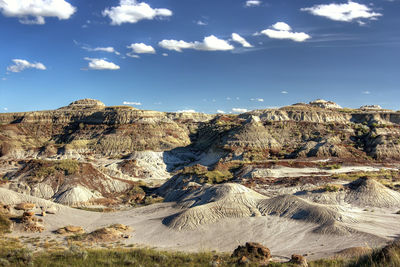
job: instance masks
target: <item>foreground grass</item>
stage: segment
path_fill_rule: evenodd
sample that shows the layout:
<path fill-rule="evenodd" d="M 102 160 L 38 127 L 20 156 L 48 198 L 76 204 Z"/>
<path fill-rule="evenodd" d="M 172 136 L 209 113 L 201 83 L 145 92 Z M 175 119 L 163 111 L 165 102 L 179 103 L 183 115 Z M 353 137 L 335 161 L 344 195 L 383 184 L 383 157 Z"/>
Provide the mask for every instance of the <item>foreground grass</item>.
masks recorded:
<path fill-rule="evenodd" d="M 142 267 L 153 266 L 236 266 L 237 259 L 231 258 L 229 254 L 225 254 L 209 252 L 195 253 L 171 252 L 140 248 L 122 248 L 100 249 L 84 249 L 75 245 L 63 250 L 48 249 L 41 252 L 33 253 L 25 248 L 17 239 L 0 239 L 0 266 L 97 266 L 144 266 Z M 400 247 L 397 245 L 390 247 L 375 251 L 373 254 L 355 259 L 346 260 L 342 259 L 326 259 L 308 262 L 310 267 L 356 267 L 361 266 L 384 267 L 391 267 L 400 266 Z M 289 263 L 278 263 L 270 262 L 268 266 L 278 267 L 297 266 Z M 248 266 L 259 266 L 256 264 L 249 264 Z M 213 263 L 219 262 L 219 265 L 213 265 Z"/>

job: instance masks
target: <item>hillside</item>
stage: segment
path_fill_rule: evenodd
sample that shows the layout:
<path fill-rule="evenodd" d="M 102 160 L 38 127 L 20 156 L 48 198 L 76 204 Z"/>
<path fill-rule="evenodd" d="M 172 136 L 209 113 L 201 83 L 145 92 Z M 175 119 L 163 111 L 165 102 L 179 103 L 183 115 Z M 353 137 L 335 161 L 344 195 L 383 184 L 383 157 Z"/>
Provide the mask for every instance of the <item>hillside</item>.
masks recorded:
<path fill-rule="evenodd" d="M 114 228 L 103 230 L 110 239 L 115 238 L 109 233 L 115 233 L 126 238 L 123 243 L 128 246 L 133 244 L 188 251 L 198 251 L 201 246 L 211 250 L 232 251 L 238 244 L 249 241 L 264 242 L 278 254 L 277 259 L 289 257 L 291 253 L 311 254 L 314 259 L 332 255 L 345 247 L 363 246 L 366 242 L 373 247 L 382 246 L 398 234 L 400 202 L 400 113 L 371 106 L 354 109 L 343 108 L 332 102 L 321 100 L 274 109 L 256 110 L 236 115 L 231 114 L 171 113 L 141 110 L 125 106 L 108 107 L 98 100 L 83 99 L 56 110 L 0 114 L 0 202 L 7 208 L 14 223 L 13 235 L 42 233 L 42 237 L 51 238 L 60 227 L 79 225 L 80 231 L 94 231 L 107 225 L 122 224 L 135 230 L 133 237 L 119 232 Z M 19 211 L 18 206 L 26 202 L 35 207 L 26 213 Z M 38 215 L 56 209 L 56 214 L 43 218 Z M 68 238 L 57 238 L 62 242 L 71 242 Z M 240 230 L 243 225 L 247 227 L 245 232 Z"/>

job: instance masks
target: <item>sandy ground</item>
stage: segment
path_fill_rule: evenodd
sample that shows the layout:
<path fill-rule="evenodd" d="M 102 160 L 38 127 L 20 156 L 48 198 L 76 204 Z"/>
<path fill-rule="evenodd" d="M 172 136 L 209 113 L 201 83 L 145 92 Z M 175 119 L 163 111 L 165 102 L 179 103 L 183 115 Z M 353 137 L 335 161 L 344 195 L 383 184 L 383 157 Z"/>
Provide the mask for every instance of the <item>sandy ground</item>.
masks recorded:
<path fill-rule="evenodd" d="M 317 225 L 273 216 L 269 216 L 233 219 L 225 219 L 212 225 L 202 226 L 198 229 L 193 231 L 180 231 L 174 230 L 162 224 L 162 219 L 181 210 L 174 207 L 174 203 L 162 203 L 145 207 L 112 213 L 102 213 L 90 212 L 69 208 L 64 208 L 54 215 L 49 215 L 44 218 L 46 230 L 40 234 L 14 233 L 13 235 L 20 234 L 26 236 L 55 237 L 52 231 L 67 225 L 83 226 L 86 231 L 91 231 L 115 223 L 121 223 L 133 227 L 134 231 L 131 238 L 123 241 L 126 245 L 130 244 L 167 250 L 192 251 L 212 251 L 231 252 L 239 245 L 249 241 L 259 242 L 270 248 L 274 257 L 284 259 L 289 258 L 293 253 L 302 254 L 308 254 L 308 259 L 316 259 L 331 256 L 336 252 L 348 247 L 361 246 L 378 247 L 400 234 L 398 227 L 400 220 L 400 216 L 390 213 L 386 210 L 377 210 L 373 212 L 359 210 L 355 212 L 356 216 L 363 219 L 358 223 L 350 226 L 366 233 L 353 234 L 345 236 L 326 235 L 311 233 Z"/>

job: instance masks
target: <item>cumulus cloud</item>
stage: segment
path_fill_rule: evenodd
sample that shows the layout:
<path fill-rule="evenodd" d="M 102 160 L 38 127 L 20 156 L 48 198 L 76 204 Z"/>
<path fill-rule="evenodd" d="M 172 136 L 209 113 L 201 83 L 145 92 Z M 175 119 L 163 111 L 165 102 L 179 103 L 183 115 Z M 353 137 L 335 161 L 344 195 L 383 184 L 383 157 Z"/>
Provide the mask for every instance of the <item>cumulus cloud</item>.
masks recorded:
<path fill-rule="evenodd" d="M 117 65 L 112 62 L 107 61 L 104 59 L 95 58 L 91 58 L 85 57 L 84 59 L 88 61 L 89 61 L 88 66 L 89 69 L 94 70 L 116 70 L 120 69 L 120 66 Z"/>
<path fill-rule="evenodd" d="M 280 94 L 288 94 L 288 91 L 284 90 L 280 92 L 282 93 Z"/>
<path fill-rule="evenodd" d="M 288 39 L 292 40 L 296 42 L 303 42 L 310 38 L 311 38 L 311 36 L 303 32 L 293 32 L 291 31 L 291 27 L 287 24 L 283 22 L 277 22 L 268 29 L 261 31 L 261 35 L 262 33 L 270 38 L 277 39 Z"/>
<path fill-rule="evenodd" d="M 139 106 L 143 104 L 140 102 L 132 102 L 124 101 L 123 104 L 126 105 L 134 105 Z"/>
<path fill-rule="evenodd" d="M 130 45 L 126 47 L 132 49 L 133 54 L 134 53 L 141 54 L 155 54 L 156 52 L 154 48 L 152 46 L 144 44 L 145 43 L 133 43 Z"/>
<path fill-rule="evenodd" d="M 302 8 L 301 11 L 305 11 L 317 16 L 321 16 L 336 21 L 351 22 L 355 20 L 359 21 L 360 25 L 365 23 L 360 20 L 362 19 L 375 20 L 383 14 L 375 12 L 368 6 L 354 2 L 350 1 L 348 3 L 336 4 L 337 3 L 315 5 L 311 7 L 307 8 Z"/>
<path fill-rule="evenodd" d="M 262 2 L 259 0 L 247 0 L 245 4 L 246 7 L 251 7 L 260 6 Z"/>
<path fill-rule="evenodd" d="M 173 13 L 171 10 L 163 8 L 153 8 L 148 4 L 144 2 L 139 2 L 135 0 L 120 0 L 119 6 L 115 6 L 110 8 L 106 8 L 102 13 L 103 16 L 108 16 L 111 20 L 111 25 L 120 25 L 124 23 L 136 23 L 142 20 L 152 20 L 155 18 L 169 17 L 173 15 Z"/>
<path fill-rule="evenodd" d="M 232 33 L 232 39 L 233 41 L 238 43 L 242 45 L 244 47 L 254 47 L 249 43 L 242 37 L 238 34 L 236 33 Z"/>
<path fill-rule="evenodd" d="M 67 2 L 63 0 L 0 0 L 0 9 L 2 14 L 7 17 L 15 17 L 19 18 L 19 22 L 25 24 L 45 24 L 45 17 L 56 17 L 60 20 L 65 20 L 70 18 L 75 12 L 76 8 Z"/>
<path fill-rule="evenodd" d="M 162 56 L 167 57 L 168 55 L 168 53 L 162 53 Z"/>
<path fill-rule="evenodd" d="M 96 52 L 101 51 L 99 52 L 113 53 L 117 55 L 120 55 L 120 53 L 113 48 L 115 47 L 98 47 L 92 48 L 88 46 L 82 46 L 82 49 L 87 50 L 85 51 Z"/>
<path fill-rule="evenodd" d="M 32 68 L 35 69 L 42 70 L 46 70 L 46 68 L 43 63 L 37 62 L 32 63 L 26 60 L 20 59 L 14 59 L 12 60 L 14 64 L 7 67 L 7 71 L 14 72 L 20 72 L 26 69 Z"/>
<path fill-rule="evenodd" d="M 4 111 L 8 111 L 8 108 L 6 107 L 3 108 Z"/>
<path fill-rule="evenodd" d="M 196 113 L 196 111 L 192 109 L 184 109 L 186 110 L 181 110 L 175 111 L 178 113 Z"/>
<path fill-rule="evenodd" d="M 220 39 L 213 35 L 211 35 L 204 38 L 202 42 L 194 41 L 196 42 L 188 42 L 181 40 L 180 41 L 176 40 L 163 40 L 159 42 L 159 46 L 165 49 L 169 50 L 173 50 L 181 53 L 183 49 L 191 49 L 203 51 L 222 51 L 233 50 L 234 47 L 224 40 Z"/>
<path fill-rule="evenodd" d="M 281 31 L 290 31 L 293 29 L 286 23 L 282 22 L 278 22 L 271 26 L 271 27 L 276 30 Z"/>
<path fill-rule="evenodd" d="M 262 98 L 252 98 L 249 100 L 259 102 L 264 102 L 264 99 Z"/>
<path fill-rule="evenodd" d="M 217 113 L 220 114 L 224 114 L 227 113 L 222 110 L 219 110 L 218 108 Z"/>
<path fill-rule="evenodd" d="M 248 111 L 247 109 L 241 108 L 232 108 L 232 111 L 236 113 L 244 113 Z"/>

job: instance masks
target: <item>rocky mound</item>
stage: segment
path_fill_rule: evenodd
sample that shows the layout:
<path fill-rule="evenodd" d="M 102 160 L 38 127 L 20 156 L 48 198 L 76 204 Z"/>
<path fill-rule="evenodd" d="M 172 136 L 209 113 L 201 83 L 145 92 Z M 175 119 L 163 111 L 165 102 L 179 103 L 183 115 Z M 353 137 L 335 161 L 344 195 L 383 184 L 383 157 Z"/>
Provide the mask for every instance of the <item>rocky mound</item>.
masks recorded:
<path fill-rule="evenodd" d="M 263 265 L 261 266 L 268 264 L 268 263 L 271 258 L 271 254 L 270 250 L 266 247 L 258 243 L 252 242 L 248 242 L 243 246 L 238 246 L 234 251 L 231 257 L 238 258 L 238 263 L 241 265 L 247 265 L 247 263 L 254 263 L 258 265 Z"/>
<path fill-rule="evenodd" d="M 105 104 L 102 102 L 98 100 L 90 99 L 80 99 L 82 100 L 78 100 L 71 103 L 68 106 L 60 108 L 63 109 L 74 109 L 72 110 L 81 109 L 101 109 L 105 108 Z"/>
<path fill-rule="evenodd" d="M 109 242 L 124 238 L 130 238 L 129 231 L 130 233 L 133 229 L 131 227 L 121 224 L 114 224 L 109 226 L 101 228 L 89 233 L 84 233 L 78 234 L 74 236 L 71 236 L 70 239 L 79 241 L 90 242 Z"/>
<path fill-rule="evenodd" d="M 36 160 L 32 160 L 25 163 L 22 168 L 17 171 L 10 180 L 9 188 L 18 192 L 50 200 L 67 205 L 78 205 L 93 200 L 110 196 L 124 191 L 131 187 L 130 181 L 126 181 L 114 178 L 102 173 L 90 163 L 84 163 L 74 160 L 60 160 L 56 161 Z"/>
<path fill-rule="evenodd" d="M 327 101 L 322 99 L 316 99 L 318 100 L 311 101 L 309 104 L 309 105 L 326 109 L 340 109 L 343 108 L 339 105 L 331 101 Z"/>
<path fill-rule="evenodd" d="M 359 108 L 361 110 L 382 110 L 382 107 L 379 105 L 364 105 Z"/>
<path fill-rule="evenodd" d="M 372 207 L 389 208 L 400 207 L 400 193 L 390 189 L 386 187 L 377 181 L 371 178 L 363 177 L 351 183 L 348 186 L 350 190 L 345 197 L 345 201 L 351 204 L 361 207 Z"/>

